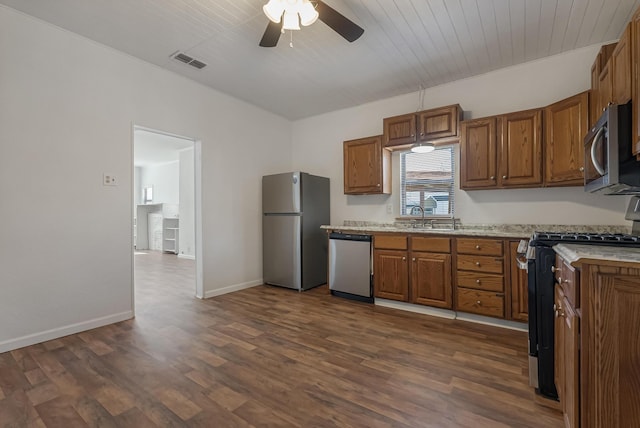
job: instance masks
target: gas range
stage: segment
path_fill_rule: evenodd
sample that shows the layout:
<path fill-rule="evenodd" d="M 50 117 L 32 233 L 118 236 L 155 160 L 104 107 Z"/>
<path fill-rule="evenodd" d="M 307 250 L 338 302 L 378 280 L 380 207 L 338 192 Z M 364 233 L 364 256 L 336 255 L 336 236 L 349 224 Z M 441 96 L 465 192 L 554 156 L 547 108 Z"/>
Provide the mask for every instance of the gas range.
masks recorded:
<path fill-rule="evenodd" d="M 529 243 L 530 246 L 551 246 L 562 243 L 567 244 L 572 243 L 586 245 L 623 246 L 624 247 L 640 247 L 640 235 L 603 233 L 584 233 L 562 232 L 534 232 Z"/>

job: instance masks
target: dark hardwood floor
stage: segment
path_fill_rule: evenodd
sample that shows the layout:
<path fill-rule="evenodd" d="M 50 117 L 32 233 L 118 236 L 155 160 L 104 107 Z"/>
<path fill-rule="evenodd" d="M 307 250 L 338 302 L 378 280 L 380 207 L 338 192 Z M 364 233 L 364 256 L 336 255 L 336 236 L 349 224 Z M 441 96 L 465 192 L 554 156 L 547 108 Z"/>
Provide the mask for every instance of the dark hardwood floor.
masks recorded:
<path fill-rule="evenodd" d="M 136 255 L 136 319 L 55 340 L 0 355 L 0 427 L 158 426 L 255 427 L 562 427 L 561 414 L 535 403 L 527 380 L 526 333 L 396 311 L 332 297 L 325 286 L 301 293 L 275 287 L 261 286 L 203 301 L 194 298 L 194 262 L 156 253 Z"/>

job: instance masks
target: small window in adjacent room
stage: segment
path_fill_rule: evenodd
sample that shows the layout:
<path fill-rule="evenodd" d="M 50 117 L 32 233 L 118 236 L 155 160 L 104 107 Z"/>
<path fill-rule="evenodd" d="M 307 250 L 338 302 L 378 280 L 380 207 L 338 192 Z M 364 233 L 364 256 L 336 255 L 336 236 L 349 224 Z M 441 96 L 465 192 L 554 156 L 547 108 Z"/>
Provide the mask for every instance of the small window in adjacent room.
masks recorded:
<path fill-rule="evenodd" d="M 429 153 L 421 153 L 405 152 L 400 154 L 401 186 L 401 216 L 407 216 L 412 215 L 411 210 L 414 206 L 424 207 L 425 216 L 441 216 L 454 217 L 454 173 L 455 169 L 454 152 L 454 146 L 442 146 Z M 417 209 L 413 211 L 413 216 L 421 216 Z"/>

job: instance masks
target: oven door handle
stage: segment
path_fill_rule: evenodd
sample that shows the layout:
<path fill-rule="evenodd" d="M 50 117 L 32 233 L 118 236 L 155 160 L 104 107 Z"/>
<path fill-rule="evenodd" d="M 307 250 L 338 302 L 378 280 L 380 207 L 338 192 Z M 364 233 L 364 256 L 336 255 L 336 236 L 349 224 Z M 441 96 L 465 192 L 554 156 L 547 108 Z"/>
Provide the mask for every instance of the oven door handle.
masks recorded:
<path fill-rule="evenodd" d="M 605 176 L 604 166 L 600 165 L 596 158 L 596 148 L 598 144 L 602 141 L 600 138 L 604 132 L 606 128 L 600 127 L 593 138 L 593 142 L 590 149 L 591 160 L 593 165 L 596 170 L 601 176 Z"/>

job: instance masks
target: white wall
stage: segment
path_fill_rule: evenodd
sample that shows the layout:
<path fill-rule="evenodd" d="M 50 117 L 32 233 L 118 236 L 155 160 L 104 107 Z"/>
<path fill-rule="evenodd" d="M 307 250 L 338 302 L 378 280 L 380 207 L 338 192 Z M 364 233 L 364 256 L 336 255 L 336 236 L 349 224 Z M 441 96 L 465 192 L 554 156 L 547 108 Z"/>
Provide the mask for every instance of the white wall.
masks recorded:
<path fill-rule="evenodd" d="M 204 289 L 210 294 L 262 281 L 261 245 L 260 176 L 291 169 L 291 124 L 284 119 L 179 76 L 0 5 L 0 73 L 0 199 L 2 206 L 0 231 L 0 352 L 132 316 L 133 124 L 196 138 L 202 142 L 202 196 Z M 103 172 L 117 175 L 120 186 L 102 187 Z M 242 158 L 242 171 L 237 169 L 237 159 Z"/>
<path fill-rule="evenodd" d="M 342 142 L 346 140 L 382 134 L 382 118 L 414 111 L 458 103 L 464 110 L 466 119 L 475 118 L 544 106 L 588 89 L 590 85 L 590 68 L 600 46 L 592 46 L 586 48 L 428 89 L 425 94 L 423 107 L 418 105 L 419 93 L 415 93 L 392 98 L 297 121 L 293 124 L 293 162 L 295 168 L 331 178 L 331 219 L 333 224 L 340 224 L 345 220 L 393 221 L 399 210 L 399 164 L 397 155 L 393 156 L 393 195 L 346 196 L 343 192 L 343 161 Z M 556 188 L 552 189 L 523 189 L 455 192 L 456 214 L 464 223 L 596 224 L 630 224 L 623 219 L 628 198 L 617 196 L 596 196 L 587 194 L 580 188 Z M 386 204 L 393 204 L 394 214 L 386 214 Z"/>
<path fill-rule="evenodd" d="M 180 164 L 178 160 L 176 161 L 158 165 L 147 166 L 141 167 L 141 188 L 153 186 L 153 203 L 158 203 L 179 204 L 179 196 Z"/>
<path fill-rule="evenodd" d="M 194 182 L 195 178 L 194 161 L 194 148 L 189 148 L 180 151 L 179 156 L 179 254 L 182 256 L 195 257 L 195 201 Z"/>

